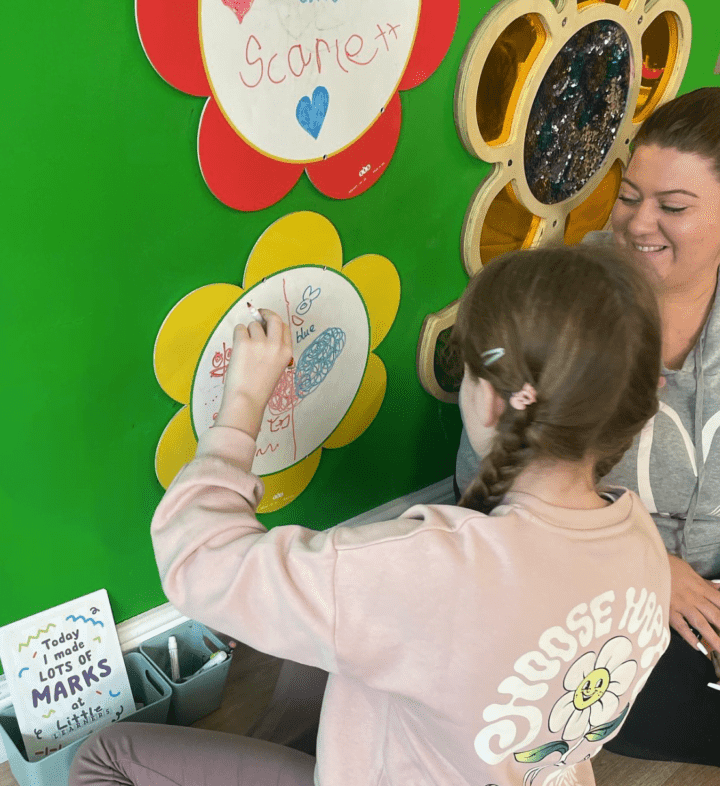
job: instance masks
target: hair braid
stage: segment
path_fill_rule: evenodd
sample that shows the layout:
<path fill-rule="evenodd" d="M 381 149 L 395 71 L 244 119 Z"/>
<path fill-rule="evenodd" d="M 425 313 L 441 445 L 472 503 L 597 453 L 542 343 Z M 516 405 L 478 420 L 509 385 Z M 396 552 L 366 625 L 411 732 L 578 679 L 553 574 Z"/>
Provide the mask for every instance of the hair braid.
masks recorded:
<path fill-rule="evenodd" d="M 535 456 L 537 451 L 530 445 L 529 432 L 532 422 L 533 406 L 521 412 L 508 407 L 500 420 L 489 452 L 482 460 L 479 474 L 459 503 L 464 506 L 487 512 L 497 505 L 509 490 L 516 478 Z"/>

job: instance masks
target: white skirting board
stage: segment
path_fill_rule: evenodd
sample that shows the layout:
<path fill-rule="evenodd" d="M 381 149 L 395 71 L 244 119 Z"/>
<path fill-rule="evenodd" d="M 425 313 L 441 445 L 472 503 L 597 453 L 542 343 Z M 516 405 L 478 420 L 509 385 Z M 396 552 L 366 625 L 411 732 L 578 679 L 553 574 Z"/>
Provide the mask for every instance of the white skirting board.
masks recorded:
<path fill-rule="evenodd" d="M 166 603 L 158 607 L 151 609 L 117 625 L 118 636 L 123 653 L 136 649 L 145 640 L 172 628 L 188 619 L 170 604 Z M 454 504 L 454 495 L 452 478 L 448 478 L 421 490 L 399 498 L 346 521 L 341 526 L 356 526 L 396 518 L 409 508 L 418 504 Z M 0 675 L 0 711 L 10 703 L 9 696 L 4 675 Z M 0 763 L 8 760 L 1 740 L 0 743 Z"/>

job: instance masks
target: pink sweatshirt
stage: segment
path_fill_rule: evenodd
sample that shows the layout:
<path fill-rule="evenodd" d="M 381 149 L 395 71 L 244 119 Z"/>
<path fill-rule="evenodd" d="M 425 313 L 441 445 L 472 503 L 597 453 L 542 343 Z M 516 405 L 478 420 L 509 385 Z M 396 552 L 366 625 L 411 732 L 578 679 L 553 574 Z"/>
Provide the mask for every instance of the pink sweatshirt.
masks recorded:
<path fill-rule="evenodd" d="M 453 506 L 414 506 L 397 520 L 359 526 L 339 526 L 319 532 L 296 525 L 265 530 L 253 514 L 263 489 L 260 479 L 240 469 L 239 460 L 251 462 L 256 445 L 245 433 L 228 428 L 214 427 L 201 438 L 195 459 L 177 476 L 158 508 L 151 527 L 155 552 L 166 596 L 183 613 L 239 639 L 259 650 L 327 670 L 330 674 L 322 711 L 315 782 L 324 786 L 525 786 L 595 784 L 589 758 L 618 727 L 668 642 L 669 571 L 666 551 L 651 518 L 633 493 L 625 491 L 607 508 L 585 511 L 556 508 L 528 495 L 511 493 L 490 517 Z"/>

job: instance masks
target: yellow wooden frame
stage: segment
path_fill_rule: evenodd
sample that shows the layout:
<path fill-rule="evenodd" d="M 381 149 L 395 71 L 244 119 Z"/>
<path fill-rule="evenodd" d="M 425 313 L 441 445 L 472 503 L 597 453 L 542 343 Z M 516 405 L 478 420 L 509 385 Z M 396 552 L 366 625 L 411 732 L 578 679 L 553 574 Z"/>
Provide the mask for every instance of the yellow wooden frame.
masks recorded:
<path fill-rule="evenodd" d="M 691 39 L 691 16 L 683 0 L 560 0 L 501 0 L 483 19 L 469 41 L 460 66 L 455 91 L 455 119 L 459 137 L 470 155 L 494 165 L 475 191 L 467 209 L 462 230 L 461 255 L 467 274 L 472 275 L 501 253 L 521 248 L 579 242 L 587 231 L 606 227 L 619 187 L 622 172 L 630 156 L 630 144 L 647 114 L 676 95 L 688 62 Z M 605 19 L 622 27 L 628 37 L 632 69 L 626 110 L 613 143 L 601 166 L 575 195 L 557 204 L 543 204 L 533 195 L 525 177 L 524 154 L 525 133 L 535 96 L 552 62 L 574 34 L 587 25 Z M 435 380 L 433 362 L 438 333 L 454 323 L 457 302 L 427 317 L 422 327 L 417 356 L 418 375 L 425 390 L 442 401 L 454 400 Z M 643 35 L 666 22 L 667 43 L 662 39 L 660 58 L 667 49 L 664 69 L 656 85 L 643 84 Z M 505 115 L 487 123 L 478 119 L 479 93 L 498 81 L 484 72 L 487 65 L 501 78 L 496 104 Z M 501 83 L 505 63 L 515 83 Z M 483 135 L 483 129 L 494 129 L 488 140 Z M 514 57 L 512 47 L 515 40 L 517 44 Z M 485 107 L 493 103 L 485 97 Z"/>

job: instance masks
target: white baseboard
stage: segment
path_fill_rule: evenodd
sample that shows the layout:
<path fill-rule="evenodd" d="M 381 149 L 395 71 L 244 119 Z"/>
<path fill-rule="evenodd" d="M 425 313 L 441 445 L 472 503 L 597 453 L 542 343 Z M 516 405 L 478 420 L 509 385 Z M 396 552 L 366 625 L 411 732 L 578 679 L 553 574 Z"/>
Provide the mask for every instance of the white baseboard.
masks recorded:
<path fill-rule="evenodd" d="M 117 630 L 122 652 L 126 653 L 139 647 L 142 642 L 154 636 L 164 632 L 186 621 L 187 617 L 183 615 L 169 603 L 160 606 L 138 615 L 124 622 L 117 625 Z"/>
<path fill-rule="evenodd" d="M 123 654 L 136 648 L 144 641 L 168 630 L 186 621 L 187 617 L 183 615 L 168 602 L 138 615 L 117 625 L 118 636 Z M 447 478 L 430 486 L 394 500 L 346 521 L 342 525 L 356 526 L 396 518 L 409 508 L 418 504 L 454 504 L 455 499 L 453 489 L 452 478 Z M 4 675 L 0 675 L 0 709 L 9 702 L 9 696 Z M 8 760 L 1 740 L 0 739 L 0 764 Z"/>

